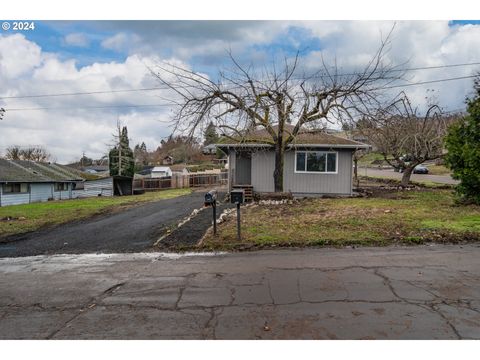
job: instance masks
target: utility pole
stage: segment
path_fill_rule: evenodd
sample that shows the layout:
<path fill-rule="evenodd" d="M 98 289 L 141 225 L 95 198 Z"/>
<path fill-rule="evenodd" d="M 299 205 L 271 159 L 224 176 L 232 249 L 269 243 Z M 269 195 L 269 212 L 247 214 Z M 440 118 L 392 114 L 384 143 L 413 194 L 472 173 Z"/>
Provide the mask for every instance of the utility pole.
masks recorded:
<path fill-rule="evenodd" d="M 118 138 L 119 139 L 118 146 L 118 169 L 118 175 L 121 176 L 122 166 L 122 137 L 120 124 L 118 118 L 117 119 Z"/>

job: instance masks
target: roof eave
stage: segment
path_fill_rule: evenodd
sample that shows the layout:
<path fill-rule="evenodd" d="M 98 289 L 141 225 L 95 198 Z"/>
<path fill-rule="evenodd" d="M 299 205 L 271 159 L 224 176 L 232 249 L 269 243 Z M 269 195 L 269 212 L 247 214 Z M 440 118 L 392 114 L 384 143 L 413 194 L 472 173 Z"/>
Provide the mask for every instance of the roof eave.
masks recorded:
<path fill-rule="evenodd" d="M 291 144 L 287 146 L 290 148 L 307 147 L 330 148 L 337 148 L 360 149 L 367 149 L 371 148 L 371 145 L 360 143 L 356 144 Z M 221 148 L 226 148 L 226 149 L 230 148 L 249 147 L 253 148 L 256 147 L 274 147 L 270 144 L 252 143 L 239 143 L 237 144 L 219 144 L 218 147 Z"/>

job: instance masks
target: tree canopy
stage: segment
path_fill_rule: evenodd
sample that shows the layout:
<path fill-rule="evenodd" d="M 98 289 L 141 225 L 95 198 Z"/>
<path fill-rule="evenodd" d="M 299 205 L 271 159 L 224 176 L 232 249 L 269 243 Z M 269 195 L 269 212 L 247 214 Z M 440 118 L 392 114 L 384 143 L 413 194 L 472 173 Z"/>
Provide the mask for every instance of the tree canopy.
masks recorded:
<path fill-rule="evenodd" d="M 174 119 L 174 130 L 192 136 L 197 129 L 213 121 L 219 131 L 224 137 L 247 138 L 250 131 L 261 129 L 265 130 L 269 136 L 268 142 L 275 151 L 275 169 L 273 175 L 275 192 L 283 192 L 283 170 L 284 154 L 288 146 L 294 142 L 300 131 L 306 128 L 324 128 L 326 123 L 353 117 L 366 112 L 378 104 L 378 97 L 382 88 L 403 75 L 401 69 L 384 63 L 384 54 L 388 38 L 382 41 L 378 50 L 360 71 L 352 74 L 339 74 L 337 67 L 322 63 L 317 70 L 307 72 L 300 65 L 301 59 L 298 55 L 283 62 L 261 68 L 250 65 L 242 65 L 230 53 L 231 68 L 219 72 L 218 79 L 213 80 L 203 74 L 172 64 L 159 65 L 157 69 L 151 69 L 153 75 L 177 95 L 175 102 L 178 106 Z M 292 130 L 286 132 L 288 124 L 293 124 Z"/>
<path fill-rule="evenodd" d="M 132 177 L 134 176 L 135 166 L 133 151 L 129 146 L 128 131 L 125 125 L 120 131 L 120 126 L 118 126 L 118 136 L 116 133 L 114 136 L 116 144 L 109 152 L 109 161 L 110 175 L 114 176 L 118 175 Z"/>
<path fill-rule="evenodd" d="M 450 126 L 446 140 L 446 148 L 448 152 L 445 158 L 447 164 L 453 171 L 452 178 L 460 180 L 460 184 L 457 187 L 457 192 L 461 199 L 465 201 L 480 204 L 480 75 L 474 82 L 475 95 L 471 98 L 467 100 L 467 109 L 468 115 L 462 118 L 458 121 Z"/>

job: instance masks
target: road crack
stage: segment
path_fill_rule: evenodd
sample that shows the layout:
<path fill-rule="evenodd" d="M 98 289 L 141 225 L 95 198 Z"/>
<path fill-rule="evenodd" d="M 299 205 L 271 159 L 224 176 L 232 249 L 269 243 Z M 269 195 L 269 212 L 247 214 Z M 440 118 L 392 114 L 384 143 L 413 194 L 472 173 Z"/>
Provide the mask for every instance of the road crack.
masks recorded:
<path fill-rule="evenodd" d="M 94 308 L 96 304 L 112 294 L 121 287 L 125 285 L 126 281 L 121 283 L 118 283 L 110 287 L 102 292 L 99 296 L 92 298 L 81 307 L 76 314 L 71 317 L 65 322 L 57 329 L 53 331 L 48 335 L 47 335 L 46 339 L 51 339 L 55 337 L 58 333 L 64 329 L 71 323 L 81 315 L 86 313 L 90 310 Z"/>

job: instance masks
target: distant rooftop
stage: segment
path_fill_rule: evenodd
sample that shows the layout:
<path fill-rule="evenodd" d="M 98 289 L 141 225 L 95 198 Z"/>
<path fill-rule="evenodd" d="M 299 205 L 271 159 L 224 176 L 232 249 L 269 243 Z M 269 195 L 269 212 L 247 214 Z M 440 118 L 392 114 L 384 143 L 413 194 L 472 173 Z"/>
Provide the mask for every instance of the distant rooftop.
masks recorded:
<path fill-rule="evenodd" d="M 0 182 L 57 182 L 80 181 L 84 180 L 80 172 L 67 166 L 51 163 L 17 160 L 10 160 L 0 159 Z"/>

